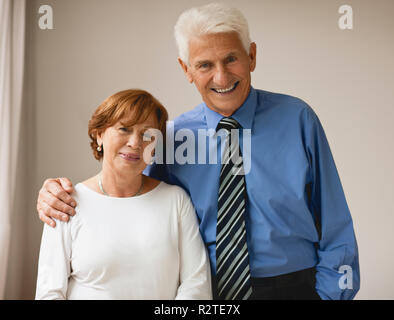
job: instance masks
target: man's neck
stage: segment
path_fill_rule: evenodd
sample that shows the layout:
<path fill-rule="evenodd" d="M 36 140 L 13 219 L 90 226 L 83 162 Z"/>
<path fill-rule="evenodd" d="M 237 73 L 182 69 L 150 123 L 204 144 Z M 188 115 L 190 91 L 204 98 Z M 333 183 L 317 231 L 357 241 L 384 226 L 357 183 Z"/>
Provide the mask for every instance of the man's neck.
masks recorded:
<path fill-rule="evenodd" d="M 215 105 L 209 105 L 205 100 L 204 102 L 208 108 L 221 115 L 224 117 L 229 117 L 233 115 L 240 107 L 242 107 L 248 98 L 250 94 L 251 88 L 251 86 L 250 86 L 246 96 L 240 105 L 235 108 L 233 108 L 227 112 L 227 110 L 220 109 L 214 106 Z"/>

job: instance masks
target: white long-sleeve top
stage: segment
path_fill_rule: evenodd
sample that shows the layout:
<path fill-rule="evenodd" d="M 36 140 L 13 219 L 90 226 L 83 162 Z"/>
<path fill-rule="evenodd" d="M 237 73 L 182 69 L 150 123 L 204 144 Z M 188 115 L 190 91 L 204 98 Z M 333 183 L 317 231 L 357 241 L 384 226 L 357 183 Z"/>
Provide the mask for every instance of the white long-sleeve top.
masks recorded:
<path fill-rule="evenodd" d="M 90 189 L 82 183 L 76 184 L 74 197 L 77 202 L 76 213 L 68 223 L 58 221 L 55 228 L 44 225 L 39 258 L 36 299 L 212 299 L 209 261 L 207 253 L 199 231 L 197 219 L 192 203 L 183 189 L 161 182 L 155 189 L 142 195 L 128 198 L 119 198 L 104 196 Z"/>

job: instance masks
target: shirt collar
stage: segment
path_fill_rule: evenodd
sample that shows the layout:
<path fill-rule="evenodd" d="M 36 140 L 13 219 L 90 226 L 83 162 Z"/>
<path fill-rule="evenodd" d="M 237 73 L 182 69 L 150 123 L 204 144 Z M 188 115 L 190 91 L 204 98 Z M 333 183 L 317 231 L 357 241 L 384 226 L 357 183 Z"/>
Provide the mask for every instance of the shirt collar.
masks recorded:
<path fill-rule="evenodd" d="M 231 117 L 239 122 L 243 129 L 252 129 L 253 123 L 257 102 L 257 94 L 255 89 L 251 86 L 249 94 L 247 98 L 243 104 L 235 111 Z M 224 116 L 216 112 L 211 109 L 203 102 L 203 107 L 206 121 L 208 129 L 216 129 L 219 122 Z"/>

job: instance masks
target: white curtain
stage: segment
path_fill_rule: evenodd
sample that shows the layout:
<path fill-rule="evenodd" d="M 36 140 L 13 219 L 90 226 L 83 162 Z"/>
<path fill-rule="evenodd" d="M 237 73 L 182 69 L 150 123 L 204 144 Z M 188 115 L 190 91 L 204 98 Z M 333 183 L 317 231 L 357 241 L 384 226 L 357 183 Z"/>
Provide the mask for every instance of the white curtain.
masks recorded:
<path fill-rule="evenodd" d="M 13 205 L 15 181 L 16 177 L 17 154 L 19 138 L 20 119 L 22 104 L 24 65 L 25 27 L 25 0 L 0 0 L 0 299 L 4 299 L 4 293 L 6 281 L 7 267 L 9 251 L 10 227 L 10 218 Z"/>

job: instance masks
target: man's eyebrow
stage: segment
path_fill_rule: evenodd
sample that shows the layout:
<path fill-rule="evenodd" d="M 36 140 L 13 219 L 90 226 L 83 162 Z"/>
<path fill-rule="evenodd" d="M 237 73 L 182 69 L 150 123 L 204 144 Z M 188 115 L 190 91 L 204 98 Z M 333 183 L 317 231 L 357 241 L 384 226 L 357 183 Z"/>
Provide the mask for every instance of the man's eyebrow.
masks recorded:
<path fill-rule="evenodd" d="M 225 59 L 231 56 L 236 56 L 237 54 L 237 52 L 236 51 L 228 53 L 225 57 Z"/>
<path fill-rule="evenodd" d="M 212 62 L 209 60 L 201 60 L 194 63 L 195 68 L 196 67 L 203 64 L 210 63 Z M 224 60 L 231 56 L 237 56 L 237 51 L 233 51 L 229 53 L 224 56 L 223 60 Z"/>
<path fill-rule="evenodd" d="M 194 63 L 194 65 L 195 67 L 203 64 L 210 63 L 212 63 L 208 60 L 201 60 Z"/>

